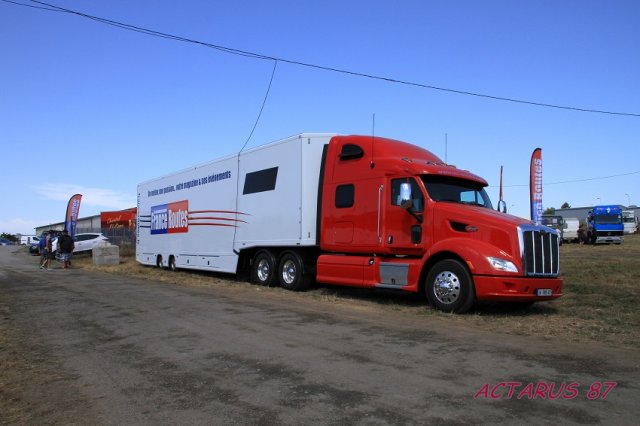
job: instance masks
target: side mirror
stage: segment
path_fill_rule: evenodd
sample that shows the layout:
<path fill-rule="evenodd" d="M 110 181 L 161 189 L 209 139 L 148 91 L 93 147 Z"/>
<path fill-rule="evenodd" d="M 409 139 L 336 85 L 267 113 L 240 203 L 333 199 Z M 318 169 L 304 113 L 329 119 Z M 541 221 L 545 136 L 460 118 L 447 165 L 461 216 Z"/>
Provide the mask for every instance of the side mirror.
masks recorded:
<path fill-rule="evenodd" d="M 406 209 L 408 213 L 412 215 L 420 224 L 423 220 L 422 214 L 418 214 L 413 208 L 412 196 L 411 185 L 410 183 L 401 183 L 400 188 L 400 203 L 399 203 L 402 208 Z"/>
<path fill-rule="evenodd" d="M 412 207 L 412 201 L 411 184 L 409 183 L 401 183 L 400 188 L 400 206 L 403 208 L 408 209 Z"/>

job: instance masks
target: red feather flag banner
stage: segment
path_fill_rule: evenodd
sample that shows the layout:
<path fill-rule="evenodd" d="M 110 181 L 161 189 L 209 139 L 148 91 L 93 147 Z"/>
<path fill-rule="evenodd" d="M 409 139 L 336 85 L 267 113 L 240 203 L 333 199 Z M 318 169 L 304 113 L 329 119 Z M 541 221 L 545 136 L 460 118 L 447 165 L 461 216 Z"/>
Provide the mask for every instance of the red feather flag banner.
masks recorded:
<path fill-rule="evenodd" d="M 536 148 L 532 154 L 530 166 L 530 194 L 531 216 L 531 220 L 536 224 L 541 225 L 543 208 L 542 201 L 542 148 Z"/>
<path fill-rule="evenodd" d="M 82 194 L 74 194 L 69 200 L 67 207 L 65 218 L 65 228 L 71 237 L 74 237 L 76 232 L 76 226 L 78 218 L 82 196 Z"/>

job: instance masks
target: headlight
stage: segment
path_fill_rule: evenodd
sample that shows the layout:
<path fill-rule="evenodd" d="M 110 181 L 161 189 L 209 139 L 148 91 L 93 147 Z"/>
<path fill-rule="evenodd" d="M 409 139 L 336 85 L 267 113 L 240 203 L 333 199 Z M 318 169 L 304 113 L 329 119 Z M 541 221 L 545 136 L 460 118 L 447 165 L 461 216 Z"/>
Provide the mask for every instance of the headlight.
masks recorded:
<path fill-rule="evenodd" d="M 487 257 L 488 260 L 492 267 L 497 270 L 509 272 L 513 272 L 517 273 L 518 271 L 517 267 L 510 261 L 504 259 L 492 257 Z"/>

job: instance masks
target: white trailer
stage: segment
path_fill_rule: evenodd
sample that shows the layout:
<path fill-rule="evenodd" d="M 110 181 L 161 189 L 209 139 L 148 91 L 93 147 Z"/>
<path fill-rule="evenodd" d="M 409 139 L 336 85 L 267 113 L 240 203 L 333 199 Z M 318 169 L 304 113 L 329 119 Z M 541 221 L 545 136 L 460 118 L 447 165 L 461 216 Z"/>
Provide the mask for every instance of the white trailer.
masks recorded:
<path fill-rule="evenodd" d="M 563 229 L 562 237 L 564 242 L 570 242 L 577 241 L 578 239 L 579 220 L 576 218 L 564 218 Z"/>
<path fill-rule="evenodd" d="M 622 213 L 623 218 L 624 234 L 635 234 L 638 229 L 638 220 L 635 214 L 635 210 L 623 210 Z"/>
<path fill-rule="evenodd" d="M 137 236 L 136 259 L 143 264 L 169 268 L 198 269 L 233 273 L 237 272 L 240 253 L 256 247 L 317 247 L 319 243 L 318 208 L 318 188 L 324 147 L 328 144 L 333 134 L 303 134 L 275 142 L 139 184 L 137 198 Z"/>

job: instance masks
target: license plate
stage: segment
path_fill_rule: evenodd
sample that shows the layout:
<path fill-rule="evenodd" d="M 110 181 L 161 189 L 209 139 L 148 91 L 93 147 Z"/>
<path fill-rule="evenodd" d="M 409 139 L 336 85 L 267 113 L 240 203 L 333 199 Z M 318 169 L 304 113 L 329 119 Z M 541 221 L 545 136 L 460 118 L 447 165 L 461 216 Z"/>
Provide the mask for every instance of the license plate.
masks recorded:
<path fill-rule="evenodd" d="M 553 294 L 551 289 L 536 289 L 536 295 L 539 296 L 552 296 L 552 294 Z"/>

